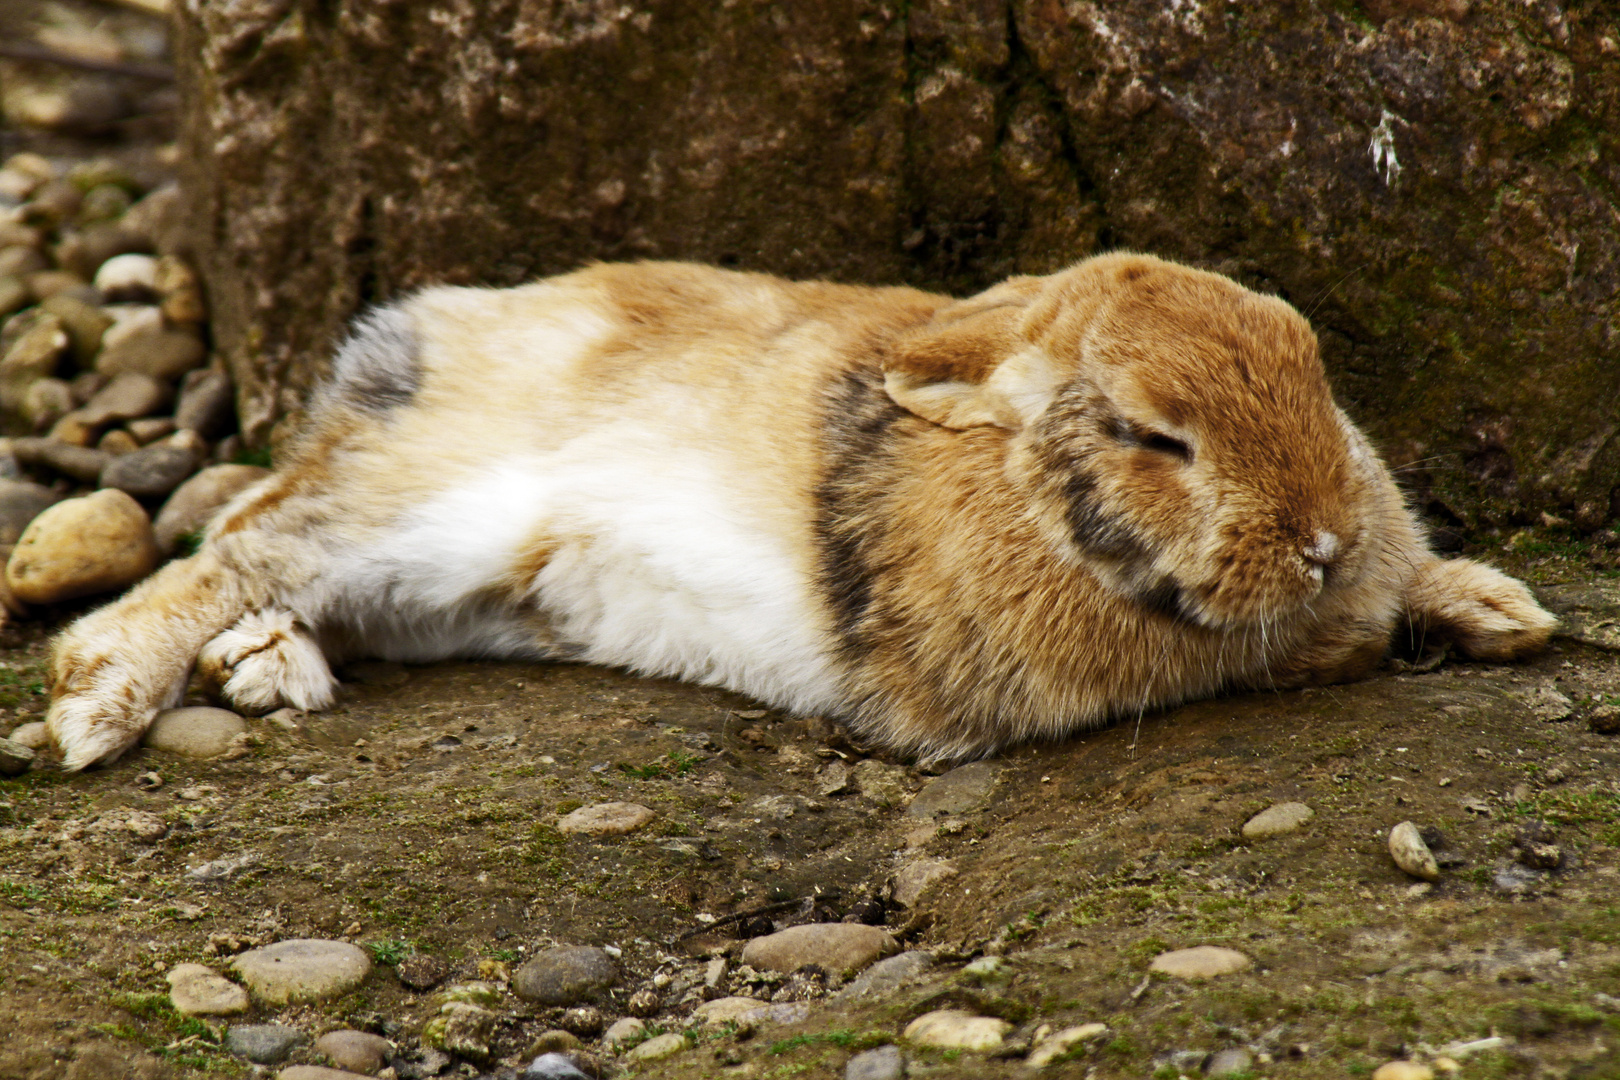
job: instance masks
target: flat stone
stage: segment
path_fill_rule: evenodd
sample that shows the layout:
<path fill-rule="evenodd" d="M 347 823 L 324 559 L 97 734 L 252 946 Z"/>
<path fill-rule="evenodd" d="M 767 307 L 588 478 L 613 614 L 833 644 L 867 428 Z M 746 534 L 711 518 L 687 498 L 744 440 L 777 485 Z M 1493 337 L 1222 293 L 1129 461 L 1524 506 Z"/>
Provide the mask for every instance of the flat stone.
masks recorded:
<path fill-rule="evenodd" d="M 170 435 L 176 430 L 176 425 L 172 417 L 143 417 L 127 422 L 125 428 L 135 439 L 137 443 L 144 446 Z"/>
<path fill-rule="evenodd" d="M 582 1049 L 583 1043 L 574 1033 L 560 1029 L 552 1029 L 542 1032 L 531 1041 L 526 1056 L 535 1056 L 551 1053 L 560 1053 Z"/>
<path fill-rule="evenodd" d="M 402 984 L 414 990 L 425 991 L 437 985 L 447 977 L 449 970 L 444 961 L 429 954 L 421 953 L 414 953 L 401 959 L 395 967 L 396 976 Z"/>
<path fill-rule="evenodd" d="M 367 1076 L 374 1075 L 384 1067 L 393 1044 L 380 1036 L 366 1032 L 346 1029 L 326 1033 L 316 1041 L 314 1049 L 325 1056 L 338 1068 Z"/>
<path fill-rule="evenodd" d="M 232 966 L 254 998 L 271 1007 L 332 999 L 359 986 L 371 971 L 371 961 L 365 950 L 346 942 L 312 939 L 294 939 L 247 951 L 234 958 Z"/>
<path fill-rule="evenodd" d="M 159 326 L 121 335 L 110 339 L 105 334 L 103 347 L 96 361 L 96 370 L 109 375 L 131 372 L 166 380 L 174 380 L 202 364 L 206 357 L 206 349 L 201 339 L 194 333 L 184 330 L 172 330 Z"/>
<path fill-rule="evenodd" d="M 1026 1064 L 1033 1069 L 1043 1068 L 1087 1040 L 1099 1037 L 1107 1033 L 1108 1029 L 1106 1025 L 1096 1022 L 1070 1027 L 1049 1034 L 1035 1044 L 1026 1060 Z"/>
<path fill-rule="evenodd" d="M 1185 979 L 1206 979 L 1240 972 L 1253 967 L 1253 960 L 1243 953 L 1227 948 L 1212 946 L 1198 946 L 1191 948 L 1171 951 L 1160 954 L 1150 963 L 1150 970 Z"/>
<path fill-rule="evenodd" d="M 885 995 L 932 967 L 935 962 L 934 954 L 926 951 L 912 950 L 875 962 L 841 991 L 838 997 L 851 998 Z"/>
<path fill-rule="evenodd" d="M 17 776 L 26 772 L 32 765 L 36 757 L 35 751 L 11 739 L 0 737 L 0 776 Z"/>
<path fill-rule="evenodd" d="M 984 1053 L 999 1049 L 1005 1035 L 1012 1030 L 1013 1025 L 997 1018 L 976 1015 L 962 1010 L 946 1009 L 926 1013 L 907 1024 L 902 1037 L 915 1045 L 937 1049 Z"/>
<path fill-rule="evenodd" d="M 522 999 L 552 1006 L 567 1006 L 593 999 L 615 984 L 619 977 L 618 965 L 610 955 L 600 948 L 585 946 L 560 946 L 543 951 L 521 966 L 513 976 L 511 989 Z"/>
<path fill-rule="evenodd" d="M 106 303 L 137 302 L 149 302 L 156 298 L 156 258 L 149 255 L 131 253 L 115 256 L 102 263 L 92 279 L 93 286 L 98 289 Z"/>
<path fill-rule="evenodd" d="M 897 951 L 898 945 L 892 936 L 880 928 L 854 923 L 819 923 L 797 926 L 750 941 L 743 951 L 742 962 L 757 969 L 790 973 L 808 965 L 814 965 L 832 974 L 845 974 L 865 969 L 880 958 Z"/>
<path fill-rule="evenodd" d="M 25 391 L 21 414 L 32 430 L 54 429 L 73 408 L 73 398 L 70 385 L 62 379 L 46 377 L 34 381 Z"/>
<path fill-rule="evenodd" d="M 222 464 L 205 468 L 183 482 L 164 503 L 154 522 L 154 533 L 159 549 L 167 556 L 172 556 L 178 548 L 181 538 L 189 534 L 200 533 L 224 505 L 236 495 L 271 474 L 270 470 L 257 466 L 233 464 Z"/>
<path fill-rule="evenodd" d="M 146 576 L 157 566 L 160 556 L 148 517 L 131 496 L 118 490 L 101 490 L 91 495 L 62 501 L 40 513 L 23 532 L 6 566 L 6 580 L 16 598 L 26 604 L 56 603 L 126 587 Z"/>
<path fill-rule="evenodd" d="M 308 1040 L 303 1032 L 286 1026 L 271 1024 L 233 1026 L 226 1033 L 224 1044 L 227 1051 L 257 1064 L 271 1065 L 280 1062 L 297 1046 Z"/>
<path fill-rule="evenodd" d="M 927 818 L 940 814 L 958 814 L 981 810 L 987 805 L 1001 776 L 1002 767 L 991 762 L 981 761 L 960 766 L 932 779 L 916 794 L 906 810 L 910 816 Z"/>
<path fill-rule="evenodd" d="M 914 907 L 924 894 L 941 882 L 956 876 L 958 872 L 954 864 L 948 860 L 924 858 L 912 861 L 895 873 L 893 885 L 893 900 L 907 909 Z"/>
<path fill-rule="evenodd" d="M 53 375 L 63 355 L 70 347 L 70 339 L 59 319 L 48 313 L 40 313 L 33 318 L 30 325 L 11 345 L 0 359 L 0 411 L 21 412 L 29 385 L 37 379 Z M 12 321 L 27 319 L 31 313 L 26 312 Z"/>
<path fill-rule="evenodd" d="M 1427 1066 L 1412 1061 L 1398 1060 L 1384 1063 L 1373 1072 L 1371 1080 L 1433 1080 L 1433 1070 Z"/>
<path fill-rule="evenodd" d="M 29 482 L 0 478 L 0 544 L 16 544 L 28 525 L 42 512 L 60 501 L 60 497 L 49 488 Z"/>
<path fill-rule="evenodd" d="M 911 779 L 907 770 L 872 759 L 863 759 L 852 767 L 850 775 L 853 783 L 862 796 L 883 807 L 896 807 L 905 805 L 911 797 Z"/>
<path fill-rule="evenodd" d="M 11 440 L 12 451 L 19 463 L 29 466 L 42 466 L 83 484 L 94 484 L 112 457 L 105 452 L 53 438 L 24 437 Z"/>
<path fill-rule="evenodd" d="M 662 1060 L 684 1051 L 687 1047 L 687 1040 L 683 1034 L 675 1033 L 667 1033 L 650 1039 L 638 1045 L 625 1055 L 625 1061 L 632 1063 L 641 1063 Z"/>
<path fill-rule="evenodd" d="M 148 748 L 189 758 L 203 760 L 218 757 L 231 748 L 236 738 L 248 730 L 246 722 L 241 716 L 228 710 L 206 706 L 188 706 L 160 712 L 142 739 L 142 745 Z"/>
<path fill-rule="evenodd" d="M 1205 1067 L 1205 1075 L 1211 1077 L 1245 1076 L 1251 1073 L 1254 1067 L 1254 1057 L 1244 1048 L 1229 1048 L 1215 1053 Z"/>
<path fill-rule="evenodd" d="M 92 396 L 78 412 L 85 423 L 98 427 L 155 414 L 164 410 L 173 398 L 173 392 L 166 383 L 143 374 L 123 373 L 114 377 Z"/>
<path fill-rule="evenodd" d="M 626 834 L 642 827 L 652 821 L 656 816 L 655 812 L 642 805 L 625 802 L 613 802 L 576 809 L 561 819 L 556 827 L 562 833 L 578 833 L 597 836 Z"/>
<path fill-rule="evenodd" d="M 367 1075 L 322 1066 L 306 1065 L 296 1065 L 281 1069 L 275 1075 L 275 1080 L 355 1080 L 356 1076 Z"/>
<path fill-rule="evenodd" d="M 640 1019 L 633 1017 L 624 1017 L 612 1024 L 602 1036 L 602 1041 L 605 1046 L 611 1049 L 640 1037 L 646 1032 L 646 1024 Z"/>
<path fill-rule="evenodd" d="M 712 1028 L 739 1021 L 745 1016 L 760 1009 L 765 1003 L 755 998 L 735 996 L 716 999 L 700 1004 L 692 1013 L 692 1018 Z"/>
<path fill-rule="evenodd" d="M 537 1056 L 519 1076 L 519 1080 L 592 1080 L 590 1075 L 580 1070 L 573 1060 L 563 1053 L 557 1052 L 549 1052 Z"/>
<path fill-rule="evenodd" d="M 206 966 L 192 963 L 182 963 L 174 966 L 165 976 L 170 986 L 170 999 L 176 1011 L 186 1016 L 216 1016 L 235 1015 L 248 1011 L 249 997 L 244 989 Z"/>
<path fill-rule="evenodd" d="M 194 430 L 205 438 L 214 439 L 223 435 L 235 425 L 235 404 L 233 390 L 229 376 L 218 368 L 190 372 L 185 377 L 174 414 L 177 426 Z"/>
<path fill-rule="evenodd" d="M 161 498 L 170 494 L 197 469 L 203 457 L 194 447 L 176 444 L 171 438 L 113 458 L 104 467 L 99 478 L 100 487 L 121 490 L 138 498 Z"/>
<path fill-rule="evenodd" d="M 1295 832 L 1314 817 L 1314 813 L 1306 804 L 1299 802 L 1285 802 L 1270 807 L 1251 818 L 1242 826 L 1242 834 L 1246 839 L 1259 840 Z"/>
<path fill-rule="evenodd" d="M 12 732 L 9 737 L 11 741 L 32 750 L 39 751 L 48 746 L 50 741 L 46 726 L 43 721 L 36 721 L 21 725 Z"/>
<path fill-rule="evenodd" d="M 899 1048 L 891 1044 L 858 1053 L 850 1059 L 845 1068 L 845 1080 L 901 1080 L 905 1074 L 905 1060 Z"/>

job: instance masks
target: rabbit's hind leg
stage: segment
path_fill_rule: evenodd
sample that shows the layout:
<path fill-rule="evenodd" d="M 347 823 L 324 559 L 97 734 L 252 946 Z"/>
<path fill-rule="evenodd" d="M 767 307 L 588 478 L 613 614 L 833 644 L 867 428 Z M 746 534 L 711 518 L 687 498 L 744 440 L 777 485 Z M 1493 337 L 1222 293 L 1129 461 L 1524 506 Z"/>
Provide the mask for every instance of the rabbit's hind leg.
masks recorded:
<path fill-rule="evenodd" d="M 198 649 L 242 616 L 241 577 L 206 548 L 199 555 L 168 565 L 120 599 L 78 620 L 57 641 L 52 650 L 53 698 L 46 720 L 48 733 L 63 754 L 63 769 L 74 771 L 115 760 L 139 740 L 158 712 L 181 701 Z"/>
<path fill-rule="evenodd" d="M 197 675 L 208 691 L 243 713 L 258 715 L 286 706 L 308 711 L 331 706 L 338 688 L 325 656 L 311 632 L 286 610 L 270 607 L 247 614 L 204 646 L 197 660 Z"/>

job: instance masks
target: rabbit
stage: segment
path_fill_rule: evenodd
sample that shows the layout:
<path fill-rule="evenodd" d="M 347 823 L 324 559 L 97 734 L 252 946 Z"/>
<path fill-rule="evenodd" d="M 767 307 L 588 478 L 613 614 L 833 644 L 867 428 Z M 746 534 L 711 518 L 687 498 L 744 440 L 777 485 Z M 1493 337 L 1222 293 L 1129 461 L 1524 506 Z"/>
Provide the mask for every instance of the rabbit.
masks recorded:
<path fill-rule="evenodd" d="M 1507 661 L 1541 648 L 1556 623 L 1518 582 L 1476 561 L 1438 559 L 1369 441 L 1334 403 L 1309 324 L 1291 306 L 1217 275 L 1136 253 L 1109 253 L 1048 276 L 1018 276 L 964 300 L 906 288 L 807 283 L 678 263 L 603 264 L 507 290 L 431 287 L 358 319 L 278 470 L 218 513 L 198 551 L 72 625 L 55 644 L 48 729 L 69 771 L 117 759 L 186 689 L 192 672 L 238 710 L 323 709 L 335 699 L 334 661 L 365 656 L 407 662 L 480 657 L 595 663 L 729 688 L 790 712 L 836 716 L 867 741 L 928 760 L 958 760 L 1098 726 L 1121 715 L 1242 688 L 1290 687 L 1357 679 L 1379 664 L 1396 631 L 1451 641 L 1470 658 Z"/>

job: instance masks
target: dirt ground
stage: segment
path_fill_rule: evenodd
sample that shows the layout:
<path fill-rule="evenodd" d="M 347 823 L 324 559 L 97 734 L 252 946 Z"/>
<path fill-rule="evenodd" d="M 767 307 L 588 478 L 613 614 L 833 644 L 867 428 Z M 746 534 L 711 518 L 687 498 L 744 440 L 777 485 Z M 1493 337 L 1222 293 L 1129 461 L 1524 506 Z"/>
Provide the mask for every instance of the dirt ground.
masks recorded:
<path fill-rule="evenodd" d="M 690 978 L 709 955 L 741 949 L 725 932 L 696 935 L 713 918 L 773 904 L 776 925 L 862 914 L 940 961 L 916 981 L 869 999 L 820 998 L 820 986 L 729 982 L 724 992 L 810 999 L 802 1022 L 693 1036 L 684 1052 L 640 1071 L 656 1077 L 841 1077 L 852 1053 L 893 1040 L 917 1014 L 953 1005 L 1013 1022 L 1004 1057 L 913 1051 L 909 1076 L 976 1078 L 1033 1074 L 1019 1055 L 1039 1027 L 1101 1022 L 1109 1029 L 1042 1076 L 1197 1076 L 1203 1054 L 1245 1047 L 1257 1076 L 1362 1076 L 1392 1057 L 1434 1058 L 1450 1044 L 1501 1040 L 1454 1051 L 1465 1077 L 1620 1077 L 1620 737 L 1598 733 L 1620 696 L 1620 579 L 1578 545 L 1505 557 L 1567 621 L 1548 653 L 1521 666 L 1399 664 L 1358 685 L 1205 701 L 1053 745 L 1021 748 L 996 759 L 1000 780 L 983 808 L 928 820 L 908 813 L 906 795 L 934 778 L 896 761 L 889 795 L 824 794 L 827 764 L 864 756 L 829 725 L 776 714 L 730 694 L 587 667 L 496 664 L 356 665 L 340 705 L 289 730 L 258 720 L 247 757 L 195 762 L 143 749 L 105 770 L 70 778 L 43 767 L 0 786 L 0 1078 L 183 1077 L 253 1071 L 221 1048 L 223 1025 L 178 1017 L 166 1003 L 165 968 L 186 961 L 221 967 L 242 947 L 293 937 L 347 938 L 384 960 L 361 989 L 335 1002 L 241 1017 L 319 1032 L 349 1025 L 389 1035 L 408 1056 L 435 1003 L 401 984 L 387 964 L 415 950 L 444 960 L 453 980 L 479 977 L 553 943 L 617 946 L 625 974 L 603 1010 L 621 1016 L 633 991 Z M 41 716 L 46 625 L 4 631 L 0 699 L 18 724 Z M 1255 958 L 1254 970 L 1201 983 L 1147 975 L 1159 951 L 1201 944 L 1231 946 Z M 1429 887 L 1397 869 L 1387 852 L 1388 829 L 1404 819 L 1443 833 L 1441 881 Z M 580 805 L 639 802 L 659 815 L 644 831 L 595 839 L 558 832 L 559 817 Z M 506 993 L 490 1071 L 520 1066 L 532 1038 L 558 1017 Z M 1254 813 L 1283 800 L 1308 803 L 1316 816 L 1296 833 L 1251 843 L 1239 831 Z M 947 860 L 955 872 L 907 909 L 888 901 L 895 873 L 918 859 Z M 680 1032 L 692 1007 L 667 993 L 655 1026 Z M 1556 844 L 1558 868 L 1531 869 L 1525 843 Z M 161 838 L 125 827 L 134 809 L 158 816 Z M 963 965 L 985 955 L 1003 958 L 998 971 Z M 475 1075 L 475 1066 L 455 1062 L 442 1075 Z"/>

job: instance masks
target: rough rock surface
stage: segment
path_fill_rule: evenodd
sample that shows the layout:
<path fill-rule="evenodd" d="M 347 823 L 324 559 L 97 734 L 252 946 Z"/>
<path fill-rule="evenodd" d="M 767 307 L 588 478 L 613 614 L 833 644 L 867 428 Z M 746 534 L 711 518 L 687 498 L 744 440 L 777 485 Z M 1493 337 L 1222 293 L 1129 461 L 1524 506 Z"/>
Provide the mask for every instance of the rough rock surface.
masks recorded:
<path fill-rule="evenodd" d="M 372 969 L 370 958 L 363 949 L 345 942 L 308 939 L 293 939 L 250 950 L 235 957 L 231 965 L 254 997 L 269 1006 L 331 999 L 359 986 Z"/>
<path fill-rule="evenodd" d="M 1185 979 L 1205 979 L 1241 972 L 1253 966 L 1253 961 L 1247 955 L 1235 950 L 1214 946 L 1197 946 L 1159 954 L 1150 965 L 1150 970 Z"/>
<path fill-rule="evenodd" d="M 176 964 L 165 976 L 170 986 L 170 997 L 176 1011 L 186 1016 L 210 1016 L 233 1015 L 245 1012 L 249 1006 L 248 994 L 244 989 L 206 966 L 192 963 Z"/>
<path fill-rule="evenodd" d="M 588 946 L 560 946 L 543 951 L 518 969 L 513 975 L 512 988 L 519 997 L 546 1005 L 560 1006 L 569 1005 L 593 998 L 618 980 L 618 967 L 611 956 L 602 949 Z"/>
<path fill-rule="evenodd" d="M 508 284 L 601 258 L 686 258 L 794 275 L 972 291 L 1013 272 L 1046 272 L 1102 247 L 1132 247 L 1203 263 L 1279 293 L 1314 315 L 1338 389 L 1421 494 L 1466 519 L 1548 509 L 1592 527 L 1611 515 L 1620 466 L 1614 362 L 1620 286 L 1620 224 L 1609 163 L 1620 157 L 1620 13 L 1610 4 L 1474 3 L 1106 4 L 1011 0 L 873 6 L 861 0 L 755 9 L 495 3 L 433 20 L 411 5 L 370 4 L 336 20 L 315 0 L 290 0 L 244 9 L 188 4 L 177 9 L 191 215 L 189 236 L 214 309 L 213 336 L 241 390 L 245 429 L 256 438 L 302 397 L 345 321 L 361 306 L 431 281 Z"/>

